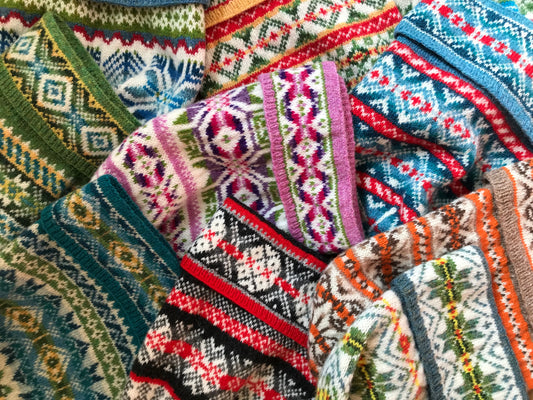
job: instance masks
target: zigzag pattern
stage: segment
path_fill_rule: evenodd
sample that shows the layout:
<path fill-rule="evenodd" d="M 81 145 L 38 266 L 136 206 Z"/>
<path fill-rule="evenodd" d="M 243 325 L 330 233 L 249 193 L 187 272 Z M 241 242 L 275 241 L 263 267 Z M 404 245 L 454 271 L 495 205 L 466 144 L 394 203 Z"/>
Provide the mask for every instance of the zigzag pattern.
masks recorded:
<path fill-rule="evenodd" d="M 194 243 L 182 263 L 183 272 L 149 332 L 132 368 L 125 396 L 130 399 L 146 399 L 171 397 L 198 399 L 207 397 L 217 399 L 232 397 L 259 399 L 264 398 L 309 399 L 314 395 L 314 381 L 307 362 L 305 343 L 298 334 L 306 330 L 308 294 L 325 264 L 290 241 L 250 210 L 229 199 L 215 214 L 208 226 Z"/>

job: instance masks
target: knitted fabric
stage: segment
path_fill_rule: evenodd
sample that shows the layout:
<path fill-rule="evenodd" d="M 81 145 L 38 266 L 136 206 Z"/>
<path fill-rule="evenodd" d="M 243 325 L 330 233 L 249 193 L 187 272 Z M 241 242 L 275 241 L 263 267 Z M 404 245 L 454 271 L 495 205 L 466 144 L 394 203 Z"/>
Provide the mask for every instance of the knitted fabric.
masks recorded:
<path fill-rule="evenodd" d="M 0 59 L 0 166 L 0 237 L 13 238 L 24 228 L 37 220 L 40 212 L 46 205 L 71 191 L 75 187 L 87 182 L 96 168 L 106 157 L 139 123 L 126 109 L 106 82 L 101 72 L 65 23 L 48 13 L 31 29 L 18 39 Z"/>
<path fill-rule="evenodd" d="M 337 400 L 363 398 L 382 399 L 386 398 L 403 399 L 527 399 L 525 385 L 497 310 L 491 288 L 491 276 L 483 253 L 476 247 L 467 246 L 462 249 L 414 268 L 392 281 L 392 290 L 387 291 L 367 310 L 362 313 L 335 347 L 325 363 L 319 380 L 317 399 Z"/>
<path fill-rule="evenodd" d="M 532 157 L 531 133 L 533 129 L 533 23 L 514 11 L 490 0 L 427 0 L 421 2 L 396 28 L 397 39 L 352 92 L 350 98 L 356 137 L 357 181 L 367 235 L 379 233 L 414 219 L 479 187 L 483 172 Z"/>
<path fill-rule="evenodd" d="M 369 307 L 389 286 L 393 278 L 412 267 L 470 245 L 478 246 L 486 258 L 492 277 L 492 287 L 497 309 L 511 343 L 512 349 L 529 388 L 533 388 L 532 329 L 532 280 L 531 257 L 533 238 L 530 215 L 533 199 L 530 194 L 533 183 L 533 160 L 493 171 L 489 175 L 491 186 L 469 194 L 438 210 L 392 230 L 375 236 L 340 255 L 330 264 L 317 284 L 317 291 L 313 302 L 309 341 L 310 357 L 314 371 L 319 371 L 325 359 L 335 344 L 363 310 Z"/>
<path fill-rule="evenodd" d="M 309 370 L 306 347 L 308 319 L 308 304 L 321 271 L 326 265 L 321 259 L 307 252 L 250 210 L 229 198 L 223 204 L 184 257 L 181 264 L 183 271 L 151 329 L 133 365 L 126 391 L 126 398 L 131 399 L 284 399 L 308 399 L 313 397 L 316 383 Z"/>
<path fill-rule="evenodd" d="M 233 196 L 311 248 L 323 252 L 337 252 L 362 239 L 361 228 L 355 190 L 353 141 L 347 104 L 347 92 L 332 63 L 324 62 L 262 76 L 259 83 L 235 89 L 155 119 L 135 132 L 119 146 L 98 170 L 95 177 L 105 174 L 113 174 L 140 206 L 147 217 L 163 234 L 181 257 L 226 196 Z"/>
<path fill-rule="evenodd" d="M 178 276 L 179 264 L 170 246 L 149 223 L 114 178 L 106 176 L 70 194 L 45 209 L 40 220 L 26 230 L 14 241 L 3 247 L 0 253 L 0 383 L 2 393 L 9 393 L 7 398 L 55 399 L 117 399 L 121 396 L 133 358 Z"/>
<path fill-rule="evenodd" d="M 88 0 L 0 0 L 0 52 L 5 51 L 20 35 L 24 33 L 47 11 L 54 12 L 67 22 L 83 45 L 94 59 L 115 91 L 133 115 L 142 122 L 192 102 L 200 89 L 204 71 L 205 55 L 205 36 L 203 0 L 196 1 L 192 4 L 182 4 L 176 0 L 165 6 L 156 3 L 151 7 L 139 8 Z"/>
<path fill-rule="evenodd" d="M 393 40 L 393 30 L 403 16 L 418 0 L 371 0 L 362 2 L 358 0 L 281 0 L 261 1 L 222 0 L 212 3 L 206 14 L 207 27 L 206 32 L 206 76 L 200 95 L 205 98 L 226 89 L 253 82 L 260 74 L 320 60 L 330 60 L 335 62 L 350 91 Z"/>

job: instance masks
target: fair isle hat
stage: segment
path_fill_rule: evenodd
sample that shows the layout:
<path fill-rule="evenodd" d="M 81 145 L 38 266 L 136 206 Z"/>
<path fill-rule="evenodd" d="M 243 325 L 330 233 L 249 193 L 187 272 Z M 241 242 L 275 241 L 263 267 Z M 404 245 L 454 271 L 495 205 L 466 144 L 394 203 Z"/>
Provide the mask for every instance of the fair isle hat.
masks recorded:
<path fill-rule="evenodd" d="M 0 196 L 0 238 L 14 238 L 23 229 L 36 221 L 42 209 L 50 203 L 89 181 L 91 175 L 112 150 L 139 124 L 118 98 L 91 57 L 66 24 L 59 17 L 47 12 L 33 27 L 25 32 L 0 58 Z"/>
<path fill-rule="evenodd" d="M 324 62 L 281 71 L 260 77 L 260 82 L 234 89 L 152 120 L 129 136 L 109 157 L 96 172 L 95 177 L 107 174 L 115 176 L 139 205 L 147 217 L 163 234 L 181 257 L 226 197 L 233 196 L 308 247 L 323 253 L 334 253 L 362 240 L 354 178 L 355 168 L 353 137 L 348 110 L 347 91 L 332 62 Z"/>
<path fill-rule="evenodd" d="M 161 311 L 148 333 L 132 367 L 125 395 L 127 399 L 238 399 L 311 399 L 314 395 L 316 382 L 309 369 L 306 347 L 310 297 L 320 273 L 326 265 L 320 257 L 305 249 L 246 207 L 231 199 L 227 199 L 215 214 L 184 257 L 181 264 L 182 272 Z"/>
<path fill-rule="evenodd" d="M 66 21 L 82 44 L 90 53 L 115 91 L 133 115 L 142 122 L 192 102 L 200 89 L 204 71 L 205 57 L 204 0 L 144 1 L 45 0 L 11 0 L 0 5 L 0 52 L 4 52 L 17 38 L 28 30 L 47 11 L 53 12 Z"/>

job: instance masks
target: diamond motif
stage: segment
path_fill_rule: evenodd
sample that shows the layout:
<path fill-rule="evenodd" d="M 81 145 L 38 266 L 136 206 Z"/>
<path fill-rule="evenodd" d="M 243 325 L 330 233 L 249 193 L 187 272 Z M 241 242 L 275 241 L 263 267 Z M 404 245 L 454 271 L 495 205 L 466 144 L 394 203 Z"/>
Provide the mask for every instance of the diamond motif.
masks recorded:
<path fill-rule="evenodd" d="M 106 127 L 85 127 L 81 129 L 82 147 L 86 155 L 95 156 L 105 156 L 111 152 L 114 148 L 118 146 L 117 133 L 114 128 Z"/>
<path fill-rule="evenodd" d="M 47 74 L 43 74 L 39 84 L 38 93 L 37 92 L 39 106 L 66 113 L 70 111 L 71 107 L 71 103 L 70 101 L 72 93 L 72 81 L 67 77 Z"/>

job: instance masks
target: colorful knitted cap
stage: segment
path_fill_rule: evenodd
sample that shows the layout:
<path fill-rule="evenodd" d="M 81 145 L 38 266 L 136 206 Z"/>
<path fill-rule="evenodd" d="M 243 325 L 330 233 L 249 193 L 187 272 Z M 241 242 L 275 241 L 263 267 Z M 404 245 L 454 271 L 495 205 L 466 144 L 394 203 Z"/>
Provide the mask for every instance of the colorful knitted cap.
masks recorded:
<path fill-rule="evenodd" d="M 118 147 L 94 175 L 113 174 L 139 205 L 147 217 L 165 236 L 181 257 L 226 197 L 233 196 L 310 248 L 324 252 L 337 252 L 362 239 L 354 181 L 353 138 L 347 106 L 347 91 L 332 62 L 309 65 L 262 76 L 259 83 L 231 90 L 167 115 L 156 118 L 136 131 Z"/>
<path fill-rule="evenodd" d="M 487 261 L 492 278 L 492 289 L 497 309 L 514 353 L 529 389 L 533 389 L 533 362 L 530 355 L 533 350 L 532 330 L 533 314 L 533 274 L 531 265 L 533 236 L 530 220 L 530 212 L 533 202 L 530 189 L 533 185 L 533 159 L 496 170 L 489 174 L 490 186 L 467 195 L 436 211 L 385 233 L 379 234 L 351 248 L 329 264 L 318 282 L 316 294 L 313 300 L 309 340 L 309 348 L 312 370 L 319 372 L 327 356 L 337 342 L 363 311 L 367 308 L 389 288 L 392 280 L 401 273 L 415 266 L 468 246 L 478 246 Z"/>
<path fill-rule="evenodd" d="M 246 207 L 231 199 L 227 199 L 216 213 L 182 260 L 182 273 L 146 338 L 133 365 L 126 391 L 126 398 L 131 399 L 247 399 L 309 399 L 313 397 L 316 383 L 309 370 L 306 347 L 310 297 L 321 272 L 326 265 L 319 257 L 305 250 Z"/>
<path fill-rule="evenodd" d="M 133 115 L 142 122 L 192 102 L 199 91 L 204 73 L 205 53 L 204 0 L 186 1 L 150 1 L 151 7 L 129 7 L 127 3 L 137 3 L 129 5 L 141 5 L 142 0 L 110 1 L 97 2 L 90 0 L 5 0 L 0 5 L 0 26 L 0 52 L 4 52 L 18 37 L 26 32 L 47 11 L 54 12 L 67 22 L 83 45 L 90 53 L 115 91 Z"/>
<path fill-rule="evenodd" d="M 179 265 L 174 253 L 166 241 L 151 225 L 113 177 L 105 176 L 68 195 L 45 209 L 40 220 L 22 233 L 17 239 L 4 246 L 0 254 L 0 384 L 1 392 L 15 398 L 48 399 L 54 398 L 69 399 L 119 399 L 124 389 L 127 371 L 150 326 L 155 319 L 168 293 L 178 278 Z"/>
<path fill-rule="evenodd" d="M 489 268 L 482 251 L 471 245 L 419 266 L 401 275 L 392 282 L 392 289 L 386 292 L 358 317 L 342 339 L 338 342 L 324 365 L 318 384 L 317 399 L 342 400 L 357 398 L 380 399 L 388 398 L 401 399 L 527 399 L 525 384 L 497 309 L 491 288 L 492 283 Z"/>
<path fill-rule="evenodd" d="M 86 183 L 96 168 L 106 157 L 139 123 L 127 110 L 107 83 L 99 69 L 65 23 L 48 12 L 38 23 L 17 40 L 0 59 L 0 156 L 0 238 L 13 238 L 24 228 L 37 220 L 40 212 L 46 205 L 71 191 L 75 187 Z"/>
<path fill-rule="evenodd" d="M 255 81 L 260 74 L 293 67 L 306 63 L 330 60 L 335 62 L 350 91 L 393 40 L 393 30 L 403 16 L 419 0 L 370 0 L 362 2 L 358 0 L 315 0 L 309 1 L 275 0 L 265 1 L 221 0 L 212 2 L 206 12 L 206 76 L 200 95 L 204 98 L 225 90 Z"/>
<path fill-rule="evenodd" d="M 533 156 L 531 137 L 533 127 L 533 23 L 518 13 L 490 0 L 423 0 L 399 25 L 395 32 L 397 39 L 350 95 L 356 141 L 357 177 L 366 234 L 376 234 L 412 220 L 479 187 L 483 173 Z"/>

